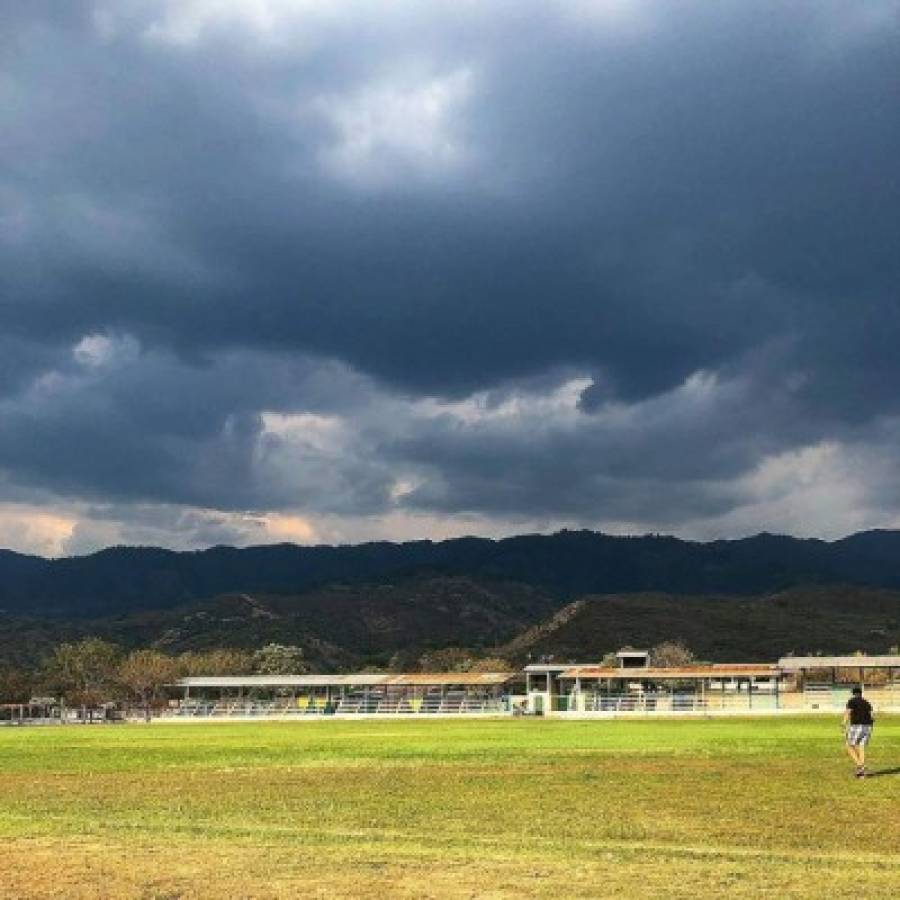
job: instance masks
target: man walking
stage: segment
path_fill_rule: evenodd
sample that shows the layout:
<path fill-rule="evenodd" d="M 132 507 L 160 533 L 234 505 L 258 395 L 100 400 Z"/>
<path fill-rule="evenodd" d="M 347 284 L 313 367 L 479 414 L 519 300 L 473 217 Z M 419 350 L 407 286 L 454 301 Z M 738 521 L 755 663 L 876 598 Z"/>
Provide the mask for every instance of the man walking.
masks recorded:
<path fill-rule="evenodd" d="M 862 778 L 866 777 L 865 760 L 865 748 L 869 741 L 874 723 L 872 715 L 872 705 L 862 697 L 862 688 L 854 687 L 843 715 L 842 723 L 846 731 L 846 743 L 848 753 L 856 765 L 856 778 Z"/>

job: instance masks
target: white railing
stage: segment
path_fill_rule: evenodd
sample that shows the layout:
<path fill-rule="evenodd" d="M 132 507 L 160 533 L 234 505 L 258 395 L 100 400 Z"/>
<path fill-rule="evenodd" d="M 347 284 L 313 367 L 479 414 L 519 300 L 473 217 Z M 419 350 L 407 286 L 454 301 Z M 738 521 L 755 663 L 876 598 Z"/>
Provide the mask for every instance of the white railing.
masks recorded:
<path fill-rule="evenodd" d="M 740 692 L 722 693 L 714 692 L 701 692 L 645 693 L 600 694 L 586 693 L 580 698 L 571 694 L 565 705 L 566 710 L 574 712 L 580 711 L 591 712 L 663 714 L 684 712 L 689 713 L 724 711 L 744 711 L 748 712 L 773 710 L 778 708 L 778 698 L 773 694 Z"/>
<path fill-rule="evenodd" d="M 721 691 L 717 689 L 691 692 L 633 692 L 611 693 L 583 691 L 580 696 L 574 692 L 557 699 L 559 711 L 616 714 L 622 713 L 667 714 L 683 712 L 689 713 L 744 712 L 749 714 L 780 711 L 789 712 L 831 711 L 838 712 L 844 708 L 850 695 L 849 685 L 809 684 L 801 691 Z M 900 680 L 883 685 L 866 687 L 864 693 L 876 712 L 900 711 Z"/>
<path fill-rule="evenodd" d="M 351 695 L 329 701 L 320 697 L 285 698 L 274 701 L 260 701 L 235 699 L 211 701 L 186 700 L 162 714 L 169 718 L 242 718 L 271 716 L 286 717 L 317 716 L 331 714 L 354 715 L 372 714 L 403 715 L 502 714 L 509 711 L 507 703 L 500 697 L 471 697 L 462 692 L 449 692 L 443 695 L 433 693 L 422 696 L 396 694 L 359 696 Z"/>

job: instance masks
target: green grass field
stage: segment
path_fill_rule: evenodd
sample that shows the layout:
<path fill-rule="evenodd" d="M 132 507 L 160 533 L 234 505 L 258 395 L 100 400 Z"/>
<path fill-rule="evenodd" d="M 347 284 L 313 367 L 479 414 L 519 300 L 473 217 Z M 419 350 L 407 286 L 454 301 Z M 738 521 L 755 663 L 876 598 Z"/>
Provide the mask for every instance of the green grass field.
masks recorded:
<path fill-rule="evenodd" d="M 4 853 L 2 897 L 473 897 L 896 897 L 900 874 L 900 718 L 880 720 L 869 758 L 877 776 L 858 783 L 843 752 L 837 718 L 688 721 L 338 721 L 0 729 L 0 839 Z"/>

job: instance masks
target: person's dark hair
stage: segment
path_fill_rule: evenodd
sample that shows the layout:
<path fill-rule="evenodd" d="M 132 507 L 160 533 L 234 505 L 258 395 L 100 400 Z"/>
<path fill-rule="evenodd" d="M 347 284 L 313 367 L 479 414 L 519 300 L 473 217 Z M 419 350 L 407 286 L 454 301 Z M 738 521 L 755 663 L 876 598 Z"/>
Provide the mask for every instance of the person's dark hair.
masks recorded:
<path fill-rule="evenodd" d="M 858 686 L 854 686 L 852 689 L 851 694 L 861 696 L 863 692 L 862 693 L 862 688 Z"/>

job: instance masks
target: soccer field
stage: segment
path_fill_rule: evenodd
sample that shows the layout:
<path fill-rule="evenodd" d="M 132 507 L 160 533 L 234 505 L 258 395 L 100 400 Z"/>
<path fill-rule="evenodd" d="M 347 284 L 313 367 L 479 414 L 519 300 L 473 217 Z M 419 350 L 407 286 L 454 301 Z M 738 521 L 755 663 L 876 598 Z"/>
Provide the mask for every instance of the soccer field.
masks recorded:
<path fill-rule="evenodd" d="M 633 721 L 446 720 L 142 725 L 0 730 L 0 837 L 5 856 L 0 896 L 9 897 L 560 897 L 896 897 L 900 871 L 900 718 L 880 720 L 871 750 L 872 779 L 853 780 L 836 718 L 752 719 Z"/>

